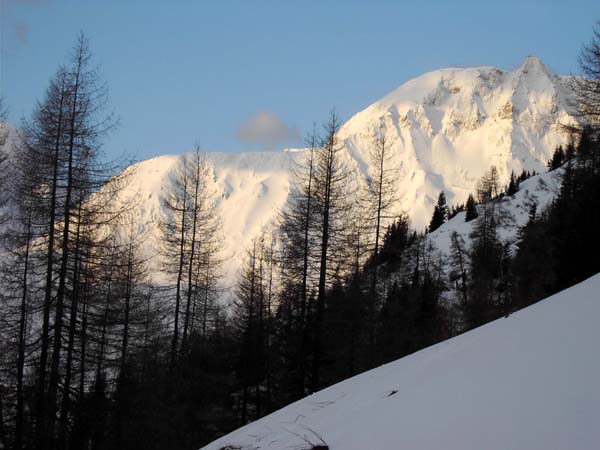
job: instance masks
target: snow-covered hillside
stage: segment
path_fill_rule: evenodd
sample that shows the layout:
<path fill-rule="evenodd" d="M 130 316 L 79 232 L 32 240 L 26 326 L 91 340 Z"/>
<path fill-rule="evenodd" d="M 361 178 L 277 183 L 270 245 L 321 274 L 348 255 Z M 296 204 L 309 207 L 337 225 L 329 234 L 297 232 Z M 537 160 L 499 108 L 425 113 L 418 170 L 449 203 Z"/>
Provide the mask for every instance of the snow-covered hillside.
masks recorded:
<path fill-rule="evenodd" d="M 488 207 L 494 206 L 494 212 L 497 223 L 498 238 L 504 243 L 509 243 L 515 251 L 519 236 L 519 231 L 528 221 L 531 208 L 534 204 L 538 213 L 546 209 L 560 190 L 562 176 L 565 168 L 560 168 L 550 172 L 544 172 L 534 176 L 520 183 L 519 190 L 512 196 L 504 196 L 491 202 Z M 433 232 L 427 235 L 438 251 L 445 256 L 445 271 L 448 275 L 452 265 L 450 260 L 451 250 L 451 236 L 455 231 L 467 245 L 471 242 L 470 236 L 477 221 L 475 220 L 465 222 L 465 212 L 461 212 Z M 479 205 L 478 210 L 481 215 L 483 206 Z"/>
<path fill-rule="evenodd" d="M 299 156 L 298 152 L 256 153 L 220 153 L 212 152 L 206 154 L 210 162 L 212 179 L 210 188 L 217 197 L 217 213 L 221 224 L 219 233 L 223 243 L 221 256 L 224 260 L 223 267 L 226 282 L 229 286 L 234 280 L 242 258 L 252 239 L 264 229 L 269 230 L 278 218 L 278 214 L 287 200 L 290 180 L 290 168 L 293 158 Z M 120 198 L 121 202 L 128 202 L 134 199 L 132 203 L 136 205 L 132 212 L 141 232 L 145 234 L 145 252 L 149 256 L 158 251 L 160 238 L 157 226 L 163 214 L 162 207 L 163 191 L 168 187 L 170 175 L 178 163 L 178 157 L 169 155 L 155 158 L 137 164 L 127 169 L 132 174 L 128 179 L 127 188 Z M 150 259 L 148 263 L 158 265 L 157 259 Z M 161 281 L 156 271 L 154 276 L 157 281 Z"/>
<path fill-rule="evenodd" d="M 370 173 L 369 156 L 374 130 L 382 126 L 385 130 L 395 164 L 402 169 L 396 185 L 399 199 L 396 212 L 407 212 L 416 228 L 423 229 L 427 224 L 439 191 L 445 190 L 450 204 L 464 202 L 480 177 L 493 164 L 499 168 L 502 182 L 506 182 L 512 169 L 518 173 L 523 169 L 541 171 L 557 145 L 565 143 L 570 139 L 560 125 L 574 121 L 568 110 L 568 78 L 552 75 L 539 59 L 530 56 L 518 69 L 508 72 L 489 67 L 437 70 L 411 80 L 353 117 L 342 126 L 339 135 L 345 145 L 346 166 L 352 172 L 353 183 L 358 184 Z M 268 230 L 277 219 L 279 211 L 286 203 L 291 180 L 290 169 L 292 161 L 303 156 L 303 150 L 288 150 L 281 152 L 257 153 L 207 153 L 213 167 L 214 188 L 219 199 L 219 213 L 225 245 L 223 257 L 227 258 L 224 268 L 227 282 L 232 283 L 245 250 L 256 235 L 264 228 Z M 139 195 L 139 207 L 135 212 L 143 228 L 149 230 L 148 251 L 154 251 L 151 244 L 156 241 L 155 224 L 161 214 L 160 194 L 176 161 L 175 156 L 164 156 L 136 164 L 129 195 Z"/>
<path fill-rule="evenodd" d="M 511 315 L 449 340 L 342 382 L 312 395 L 223 437 L 207 446 L 206 450 L 308 449 L 325 441 L 331 450 L 428 449 L 544 450 L 551 449 L 587 450 L 597 448 L 600 438 L 600 386 L 600 361 L 597 357 L 597 344 L 600 340 L 600 331 L 596 319 L 600 313 L 600 274 L 582 283 Z"/>

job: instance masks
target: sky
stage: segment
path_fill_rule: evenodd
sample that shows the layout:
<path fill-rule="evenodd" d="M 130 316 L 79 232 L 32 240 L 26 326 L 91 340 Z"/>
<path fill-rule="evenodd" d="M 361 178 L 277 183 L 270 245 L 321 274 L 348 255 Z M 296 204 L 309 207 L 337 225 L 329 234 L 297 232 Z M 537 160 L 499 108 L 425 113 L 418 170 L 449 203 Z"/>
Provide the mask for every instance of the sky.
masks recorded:
<path fill-rule="evenodd" d="M 447 67 L 492 66 L 510 70 L 519 66 L 528 55 L 539 56 L 554 73 L 578 74 L 577 58 L 582 44 L 590 40 L 594 23 L 600 19 L 600 2 L 596 1 L 407 1 L 226 1 L 0 0 L 0 92 L 9 110 L 8 120 L 15 124 L 30 114 L 36 101 L 42 98 L 49 81 L 59 65 L 65 61 L 80 29 L 89 37 L 94 56 L 110 89 L 110 108 L 119 118 L 119 126 L 105 139 L 105 153 L 112 158 L 124 153 L 138 160 L 190 150 L 196 142 L 207 151 L 277 150 L 301 146 L 306 131 L 325 119 L 332 108 L 346 120 L 407 80 L 431 70 Z"/>

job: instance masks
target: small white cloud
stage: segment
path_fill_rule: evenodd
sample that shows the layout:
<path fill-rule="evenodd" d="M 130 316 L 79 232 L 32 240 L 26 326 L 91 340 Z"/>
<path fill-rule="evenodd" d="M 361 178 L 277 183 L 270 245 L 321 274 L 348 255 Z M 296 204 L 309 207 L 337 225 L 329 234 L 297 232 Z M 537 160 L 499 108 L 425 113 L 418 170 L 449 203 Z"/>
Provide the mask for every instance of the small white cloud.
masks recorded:
<path fill-rule="evenodd" d="M 298 130 L 288 127 L 276 114 L 269 112 L 264 111 L 256 113 L 252 116 L 237 129 L 236 138 L 243 143 L 253 145 L 258 145 L 263 147 L 272 148 L 282 144 L 290 144 L 299 142 L 300 138 Z"/>
<path fill-rule="evenodd" d="M 31 10 L 45 7 L 49 2 L 49 0 L 0 0 L 2 4 L 2 13 L 4 16 L 4 24 L 10 31 L 10 35 L 9 44 L 2 49 L 5 55 L 12 55 L 17 51 L 20 46 L 28 46 L 30 38 L 30 28 L 28 22 L 19 18 L 25 13 Z"/>

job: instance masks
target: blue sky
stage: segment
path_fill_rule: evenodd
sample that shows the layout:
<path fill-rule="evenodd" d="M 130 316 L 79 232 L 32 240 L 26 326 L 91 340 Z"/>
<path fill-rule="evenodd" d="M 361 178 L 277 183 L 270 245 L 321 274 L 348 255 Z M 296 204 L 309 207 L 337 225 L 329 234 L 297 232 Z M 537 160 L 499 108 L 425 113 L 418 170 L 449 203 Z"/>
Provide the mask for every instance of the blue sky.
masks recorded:
<path fill-rule="evenodd" d="M 559 73 L 577 73 L 577 57 L 582 43 L 589 40 L 594 22 L 600 19 L 600 4 L 596 1 L 451 1 L 293 1 L 225 1 L 1 0 L 1 30 L 0 89 L 9 109 L 9 118 L 12 123 L 29 114 L 36 100 L 42 96 L 51 75 L 65 59 L 79 29 L 87 34 L 110 89 L 111 107 L 120 118 L 120 125 L 107 140 L 105 148 L 110 157 L 125 152 L 139 159 L 191 149 L 196 140 L 206 150 L 233 151 L 266 149 L 275 150 L 298 142 L 314 121 L 322 121 L 333 106 L 344 120 L 412 77 L 441 67 L 490 65 L 513 70 L 529 55 L 540 56 L 550 69 Z"/>

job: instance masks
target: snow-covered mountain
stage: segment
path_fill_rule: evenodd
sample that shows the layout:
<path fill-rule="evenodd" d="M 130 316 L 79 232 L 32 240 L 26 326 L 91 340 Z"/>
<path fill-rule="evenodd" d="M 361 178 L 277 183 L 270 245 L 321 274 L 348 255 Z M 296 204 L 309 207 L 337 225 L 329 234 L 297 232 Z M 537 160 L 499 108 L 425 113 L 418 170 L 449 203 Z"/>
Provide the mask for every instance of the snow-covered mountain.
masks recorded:
<path fill-rule="evenodd" d="M 520 67 L 511 72 L 489 67 L 463 69 L 451 68 L 431 72 L 409 81 L 348 120 L 338 134 L 345 144 L 347 165 L 357 184 L 370 174 L 369 154 L 374 130 L 383 127 L 396 165 L 400 168 L 397 186 L 399 201 L 397 209 L 408 213 L 415 227 L 422 230 L 427 224 L 439 191 L 445 190 L 450 204 L 465 201 L 480 176 L 492 165 L 498 166 L 503 181 L 507 181 L 511 171 L 519 172 L 523 169 L 541 171 L 557 145 L 566 143 L 569 137 L 561 126 L 575 121 L 569 110 L 569 78 L 552 74 L 538 58 L 528 57 Z M 282 152 L 254 153 L 207 153 L 213 167 L 213 178 L 225 242 L 224 256 L 228 258 L 224 267 L 226 278 L 232 282 L 241 257 L 253 238 L 263 229 L 272 227 L 287 199 L 291 178 L 290 170 L 293 160 L 303 157 L 304 150 L 288 150 Z M 161 213 L 160 194 L 177 160 L 176 156 L 164 156 L 142 162 L 129 169 L 133 174 L 128 196 L 139 195 L 140 205 L 136 212 L 143 227 L 152 230 Z M 149 251 L 156 235 L 150 232 Z"/>
<path fill-rule="evenodd" d="M 213 442 L 205 450 L 231 449 L 246 450 L 310 449 L 326 443 L 331 450 L 397 449 L 511 449 L 515 450 L 556 449 L 585 450 L 596 448 L 600 439 L 600 429 L 597 425 L 600 414 L 600 360 L 596 357 L 600 331 L 595 319 L 600 313 L 600 274 L 582 283 L 527 308 L 444 342 L 339 383 L 305 398 Z"/>
<path fill-rule="evenodd" d="M 353 117 L 344 125 L 340 133 L 351 156 L 368 172 L 368 150 L 371 145 L 373 128 L 381 125 L 385 127 L 392 151 L 401 170 L 398 185 L 403 207 L 418 228 L 423 228 L 428 222 L 439 191 L 445 191 L 450 204 L 464 202 L 481 175 L 493 165 L 497 166 L 506 183 L 512 170 L 519 174 L 523 169 L 540 172 L 558 144 L 565 143 L 568 137 L 562 126 L 574 122 L 570 109 L 569 78 L 553 75 L 539 58 L 528 57 L 518 69 L 509 73 L 492 67 L 461 69 L 444 69 L 428 73 L 409 81 Z"/>

